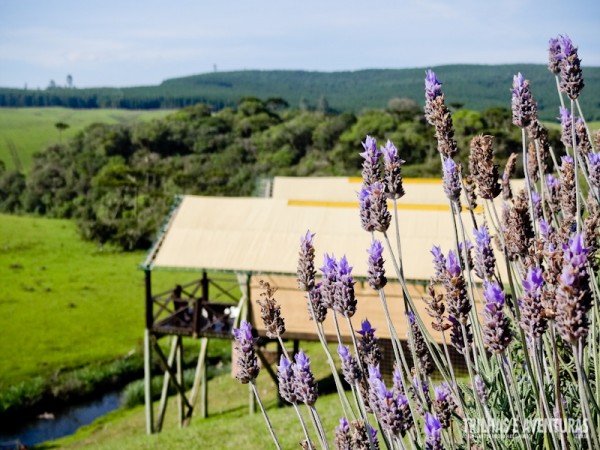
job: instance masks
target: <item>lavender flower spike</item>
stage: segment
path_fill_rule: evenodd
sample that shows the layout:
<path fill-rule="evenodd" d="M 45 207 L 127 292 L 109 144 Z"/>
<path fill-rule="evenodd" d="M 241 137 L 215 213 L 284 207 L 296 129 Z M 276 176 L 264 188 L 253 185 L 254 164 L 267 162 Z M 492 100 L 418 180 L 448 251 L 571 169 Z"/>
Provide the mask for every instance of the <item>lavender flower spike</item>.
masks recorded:
<path fill-rule="evenodd" d="M 355 297 L 354 284 L 353 278 L 351 273 L 352 269 L 349 265 L 345 255 L 340 260 L 338 266 L 337 280 L 335 287 L 335 292 L 333 305 L 333 309 L 345 317 L 352 317 L 356 311 L 357 301 Z"/>
<path fill-rule="evenodd" d="M 389 139 L 385 146 L 381 148 L 384 158 L 384 182 L 386 190 L 385 191 L 386 198 L 395 199 L 401 198 L 405 193 L 403 186 L 403 182 L 401 174 L 401 165 L 405 163 L 405 161 L 399 158 L 397 149 Z"/>
<path fill-rule="evenodd" d="M 520 301 L 521 318 L 520 323 L 521 328 L 530 336 L 536 338 L 540 337 L 545 331 L 547 327 L 547 320 L 542 313 L 543 307 L 541 302 L 542 294 L 542 287 L 544 282 L 541 267 L 529 267 L 526 277 L 522 282 L 524 290 L 523 295 Z"/>
<path fill-rule="evenodd" d="M 432 70 L 427 70 L 426 74 L 425 83 L 425 92 L 427 100 L 433 100 L 438 97 L 442 95 L 441 87 L 442 83 L 439 82 L 435 74 Z"/>
<path fill-rule="evenodd" d="M 577 49 L 573 44 L 570 38 L 566 35 L 559 37 L 559 42 L 561 50 L 559 67 L 561 79 L 559 84 L 560 90 L 568 95 L 571 100 L 577 99 L 584 86 L 581 67 L 581 62 L 577 53 Z"/>
<path fill-rule="evenodd" d="M 378 366 L 382 359 L 382 354 L 378 343 L 378 339 L 375 335 L 376 329 L 372 327 L 367 318 L 362 323 L 361 329 L 357 332 L 362 336 L 358 342 L 358 353 L 361 360 L 365 362 L 365 364 L 372 366 Z"/>
<path fill-rule="evenodd" d="M 380 241 L 374 239 L 368 251 L 369 255 L 368 261 L 367 278 L 368 283 L 371 288 L 376 290 L 383 289 L 387 283 L 387 279 L 385 275 L 384 262 L 382 255 L 383 251 L 383 247 Z"/>
<path fill-rule="evenodd" d="M 250 323 L 246 321 L 242 321 L 239 329 L 234 327 L 233 332 L 235 340 L 235 349 L 238 355 L 237 362 L 237 373 L 236 377 L 241 383 L 246 384 L 254 380 L 258 375 L 260 369 L 257 362 L 257 359 L 254 347 L 255 340 L 252 334 L 252 327 Z"/>
<path fill-rule="evenodd" d="M 335 448 L 339 450 L 345 450 L 351 448 L 351 444 L 350 427 L 348 422 L 345 417 L 341 417 L 339 422 L 339 426 L 335 428 Z"/>
<path fill-rule="evenodd" d="M 352 386 L 353 385 L 361 380 L 362 374 L 359 365 L 357 361 L 352 355 L 348 347 L 340 344 L 337 351 L 340 357 L 342 365 L 342 372 L 346 381 Z"/>
<path fill-rule="evenodd" d="M 321 300 L 324 307 L 328 308 L 332 308 L 335 301 L 337 276 L 337 262 L 334 256 L 330 256 L 326 253 L 324 256 L 324 265 L 320 269 L 322 273 L 321 292 Z"/>
<path fill-rule="evenodd" d="M 483 293 L 486 303 L 483 313 L 483 340 L 485 348 L 493 353 L 500 353 L 506 349 L 511 342 L 512 336 L 508 319 L 503 311 L 505 300 L 505 295 L 500 285 L 496 282 L 490 283 L 485 281 Z"/>
<path fill-rule="evenodd" d="M 310 369 L 310 359 L 301 349 L 295 356 L 294 374 L 295 376 L 295 392 L 298 399 L 309 406 L 314 406 L 315 403 L 318 397 L 317 386 L 315 378 Z"/>
<path fill-rule="evenodd" d="M 560 107 L 559 109 L 560 115 L 559 119 L 561 124 L 561 142 L 567 147 L 573 147 L 572 128 L 572 119 L 570 111 L 566 108 Z"/>
<path fill-rule="evenodd" d="M 564 340 L 572 344 L 586 338 L 589 330 L 589 322 L 588 313 L 592 306 L 593 299 L 587 267 L 587 261 L 589 249 L 585 247 L 583 234 L 576 234 L 569 241 L 568 245 L 563 245 L 563 267 L 559 280 L 560 284 L 556 296 L 557 308 L 556 323 L 559 333 Z"/>
<path fill-rule="evenodd" d="M 459 202 L 460 200 L 461 186 L 459 174 L 459 168 L 455 162 L 450 158 L 446 158 L 443 163 L 443 185 L 444 191 L 449 199 L 455 202 Z"/>
<path fill-rule="evenodd" d="M 297 276 L 299 290 L 308 291 L 312 290 L 315 284 L 315 277 L 316 273 L 314 265 L 314 261 L 315 251 L 313 243 L 314 233 L 311 234 L 308 229 L 306 233 L 301 239 L 301 244 L 298 263 Z"/>
<path fill-rule="evenodd" d="M 600 189 L 600 153 L 590 152 L 588 155 L 588 161 L 587 161 L 589 173 L 590 182 L 596 189 Z"/>
<path fill-rule="evenodd" d="M 427 411 L 425 418 L 424 427 L 426 438 L 426 450 L 441 450 L 444 448 L 442 444 L 441 438 L 441 434 L 442 426 L 438 418 Z"/>
<path fill-rule="evenodd" d="M 277 367 L 278 371 L 279 391 L 282 398 L 288 402 L 294 404 L 298 402 L 298 399 L 295 387 L 296 387 L 296 383 L 293 364 L 282 354 L 280 361 L 280 363 Z"/>
<path fill-rule="evenodd" d="M 537 106 L 531 94 L 529 87 L 529 81 L 524 79 L 525 78 L 519 73 L 513 77 L 512 102 L 512 111 L 513 123 L 521 128 L 525 128 L 531 124 L 536 119 L 537 111 Z"/>
<path fill-rule="evenodd" d="M 495 257 L 491 243 L 491 239 L 486 224 L 478 229 L 473 229 L 473 234 L 475 241 L 475 251 L 474 268 L 477 276 L 482 279 L 490 279 L 494 276 L 496 262 Z"/>
<path fill-rule="evenodd" d="M 365 151 L 359 155 L 364 158 L 362 174 L 364 186 L 368 186 L 380 180 L 381 176 L 380 172 L 379 163 L 381 152 L 378 150 L 376 140 L 372 137 L 367 135 L 365 140 L 362 144 Z"/>
<path fill-rule="evenodd" d="M 434 274 L 434 281 L 442 281 L 443 276 L 445 267 L 446 261 L 445 257 L 441 250 L 441 246 L 436 246 L 434 245 L 431 250 L 433 256 Z"/>
<path fill-rule="evenodd" d="M 560 42 L 558 38 L 551 38 L 549 41 L 549 46 L 548 51 L 549 53 L 548 68 L 553 74 L 557 75 L 560 71 L 560 67 L 561 51 Z"/>

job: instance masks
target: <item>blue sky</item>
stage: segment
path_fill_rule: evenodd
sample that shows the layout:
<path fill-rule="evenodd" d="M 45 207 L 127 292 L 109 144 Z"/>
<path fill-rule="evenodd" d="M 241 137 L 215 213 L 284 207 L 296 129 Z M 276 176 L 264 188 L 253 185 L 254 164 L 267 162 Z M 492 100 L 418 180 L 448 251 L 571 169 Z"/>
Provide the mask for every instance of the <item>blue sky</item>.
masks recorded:
<path fill-rule="evenodd" d="M 164 79 L 207 72 L 247 69 L 296 69 L 329 71 L 380 68 L 426 67 L 454 63 L 496 64 L 501 63 L 546 63 L 548 38 L 567 33 L 578 47 L 584 66 L 600 66 L 600 0 L 398 0 L 394 1 L 314 0 L 290 1 L 276 0 L 148 0 L 137 2 L 122 0 L 0 0 L 0 86 L 45 88 L 51 79 L 60 85 L 65 84 L 67 74 L 71 74 L 75 87 L 124 86 L 158 84 Z"/>

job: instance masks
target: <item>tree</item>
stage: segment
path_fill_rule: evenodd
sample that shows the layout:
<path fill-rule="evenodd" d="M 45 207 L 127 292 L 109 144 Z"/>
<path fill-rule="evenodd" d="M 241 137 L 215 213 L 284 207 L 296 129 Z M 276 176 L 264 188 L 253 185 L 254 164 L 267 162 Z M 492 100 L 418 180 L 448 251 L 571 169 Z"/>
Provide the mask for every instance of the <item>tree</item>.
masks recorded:
<path fill-rule="evenodd" d="M 66 82 L 67 88 L 73 88 L 73 79 L 72 75 L 68 74 L 66 78 Z"/>
<path fill-rule="evenodd" d="M 67 129 L 69 128 L 69 124 L 61 121 L 56 123 L 55 122 L 55 127 L 56 127 L 59 133 L 59 143 L 62 142 L 62 132 Z"/>

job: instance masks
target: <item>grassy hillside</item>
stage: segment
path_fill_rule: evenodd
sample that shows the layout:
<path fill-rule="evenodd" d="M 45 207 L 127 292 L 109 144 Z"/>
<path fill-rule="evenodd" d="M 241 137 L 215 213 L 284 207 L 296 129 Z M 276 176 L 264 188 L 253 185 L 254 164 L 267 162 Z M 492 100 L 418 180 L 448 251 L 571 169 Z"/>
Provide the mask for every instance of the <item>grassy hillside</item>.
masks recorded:
<path fill-rule="evenodd" d="M 324 96 L 331 108 L 341 111 L 359 112 L 365 108 L 384 108 L 391 97 L 411 98 L 422 105 L 424 101 L 424 80 L 426 68 L 408 69 L 376 69 L 345 72 L 269 71 L 253 70 L 230 72 L 215 72 L 167 80 L 157 86 L 121 88 L 75 89 L 58 88 L 42 91 L 30 91 L 0 88 L 0 106 L 50 106 L 134 108 L 154 109 L 159 108 L 178 108 L 196 103 L 208 103 L 217 109 L 235 104 L 243 96 L 254 96 L 265 100 L 269 98 L 283 98 L 293 107 L 298 107 L 301 102 L 306 106 L 315 108 Z M 554 119 L 558 114 L 558 101 L 554 77 L 544 65 L 520 64 L 501 65 L 453 65 L 433 67 L 444 87 L 448 104 L 462 104 L 467 108 L 481 111 L 490 107 L 505 106 L 510 103 L 510 90 L 513 76 L 519 72 L 531 81 L 532 91 L 538 102 L 541 118 L 545 120 Z M 600 120 L 600 67 L 584 67 L 583 74 L 586 86 L 581 97 L 583 110 L 588 120 Z"/>
<path fill-rule="evenodd" d="M 125 124 L 140 121 L 147 121 L 167 115 L 170 111 L 166 110 L 154 111 L 139 111 L 116 109 L 94 109 L 88 110 L 82 109 L 52 108 L 0 108 L 0 158 L 5 164 L 7 168 L 15 168 L 14 161 L 9 147 L 14 146 L 23 167 L 26 171 L 30 164 L 32 154 L 44 149 L 49 145 L 70 138 L 85 127 L 96 122 L 112 124 L 121 123 Z M 60 134 L 55 125 L 58 121 L 68 124 L 68 128 Z"/>
<path fill-rule="evenodd" d="M 0 342 L 0 389 L 33 376 L 50 374 L 60 369 L 78 367 L 88 363 L 109 360 L 125 354 L 139 346 L 143 336 L 144 304 L 143 273 L 136 268 L 143 258 L 143 252 L 124 253 L 102 250 L 92 243 L 80 241 L 73 221 L 0 215 L 0 328 L 2 335 Z M 154 277 L 156 288 L 164 289 L 173 285 L 176 279 L 188 281 L 195 275 L 163 272 Z"/>

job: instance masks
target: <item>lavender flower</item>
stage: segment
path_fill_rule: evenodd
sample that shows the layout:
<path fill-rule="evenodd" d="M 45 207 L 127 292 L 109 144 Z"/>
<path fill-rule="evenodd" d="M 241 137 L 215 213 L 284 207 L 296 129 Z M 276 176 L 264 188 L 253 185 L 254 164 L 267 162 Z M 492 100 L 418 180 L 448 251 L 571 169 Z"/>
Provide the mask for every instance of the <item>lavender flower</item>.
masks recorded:
<path fill-rule="evenodd" d="M 434 281 L 442 281 L 444 274 L 446 261 L 445 257 L 442 252 L 440 246 L 432 246 L 431 252 L 433 256 L 434 272 Z"/>
<path fill-rule="evenodd" d="M 483 340 L 485 348 L 493 353 L 500 353 L 506 349 L 511 342 L 512 336 L 508 319 L 503 311 L 505 300 L 505 295 L 499 284 L 495 282 L 491 283 L 486 281 L 484 284 L 484 296 L 486 303 L 483 313 Z"/>
<path fill-rule="evenodd" d="M 405 161 L 399 158 L 397 149 L 392 142 L 388 140 L 385 147 L 381 148 L 384 158 L 384 170 L 385 194 L 386 198 L 393 199 L 401 198 L 405 193 L 403 186 L 403 182 L 401 174 L 401 165 L 405 163 Z"/>
<path fill-rule="evenodd" d="M 459 253 L 460 264 L 465 270 L 473 268 L 473 264 L 472 253 L 473 245 L 468 239 L 464 243 L 460 241 L 458 245 Z"/>
<path fill-rule="evenodd" d="M 254 347 L 255 340 L 252 334 L 252 327 L 250 323 L 246 321 L 242 321 L 239 329 L 234 327 L 233 332 L 235 340 L 235 348 L 237 355 L 237 373 L 236 377 L 241 383 L 246 384 L 254 380 L 258 375 L 260 369 L 257 362 L 257 359 Z"/>
<path fill-rule="evenodd" d="M 559 37 L 559 42 L 561 50 L 559 68 L 560 66 L 560 75 L 561 79 L 559 85 L 562 92 L 566 93 L 571 100 L 577 99 L 584 85 L 581 68 L 581 62 L 577 53 L 577 49 L 573 44 L 570 38 L 566 35 Z"/>
<path fill-rule="evenodd" d="M 484 381 L 479 375 L 475 375 L 474 388 L 475 392 L 479 399 L 482 404 L 487 404 L 488 397 L 487 394 L 487 389 L 486 385 Z"/>
<path fill-rule="evenodd" d="M 434 126 L 436 130 L 436 137 L 440 154 L 447 158 L 451 158 L 457 153 L 457 145 L 454 139 L 454 133 L 451 116 L 444 102 L 444 96 L 441 91 L 441 84 L 437 79 L 434 73 L 430 69 L 427 73 L 425 81 L 426 98 L 425 107 L 425 116 L 428 123 Z"/>
<path fill-rule="evenodd" d="M 388 210 L 383 184 L 378 181 L 370 185 L 363 188 L 358 194 L 361 222 L 363 229 L 370 232 L 375 231 L 383 232 L 387 231 L 391 221 L 391 215 Z"/>
<path fill-rule="evenodd" d="M 307 231 L 305 235 L 301 239 L 301 245 L 298 263 L 297 276 L 299 290 L 308 291 L 312 290 L 315 284 L 315 277 L 316 273 L 314 265 L 314 261 L 315 251 L 313 243 L 313 239 L 315 235 Z"/>
<path fill-rule="evenodd" d="M 573 148 L 572 127 L 572 119 L 570 111 L 566 108 L 560 107 L 559 109 L 560 113 L 561 135 L 561 141 L 566 147 Z"/>
<path fill-rule="evenodd" d="M 277 338 L 285 333 L 285 324 L 284 319 L 281 314 L 281 308 L 273 297 L 273 295 L 277 288 L 271 287 L 269 283 L 261 279 L 259 283 L 264 292 L 260 294 L 263 298 L 263 300 L 257 300 L 257 302 L 261 308 L 261 317 L 265 327 L 266 333 L 269 338 Z"/>
<path fill-rule="evenodd" d="M 362 374 L 359 365 L 357 361 L 352 355 L 349 350 L 346 346 L 339 344 L 337 352 L 340 357 L 342 365 L 342 373 L 347 383 L 352 386 L 356 383 L 360 381 Z"/>
<path fill-rule="evenodd" d="M 536 118 L 537 112 L 537 106 L 531 94 L 529 86 L 529 81 L 524 79 L 525 78 L 519 73 L 513 77 L 512 102 L 512 111 L 513 123 L 521 128 L 525 128 Z"/>
<path fill-rule="evenodd" d="M 443 185 L 444 191 L 447 197 L 451 200 L 455 202 L 460 202 L 461 186 L 459 174 L 459 169 L 455 162 L 450 158 L 446 158 L 443 163 Z"/>
<path fill-rule="evenodd" d="M 366 423 L 362 420 L 356 420 L 351 423 L 353 430 L 351 437 L 351 450 L 379 450 L 379 444 L 376 436 L 377 432 L 370 424 Z"/>
<path fill-rule="evenodd" d="M 382 354 L 378 343 L 378 339 L 375 335 L 376 329 L 372 327 L 367 318 L 361 323 L 361 328 L 358 332 L 361 336 L 358 342 L 358 352 L 359 356 L 364 363 L 369 366 L 378 366 L 382 359 Z"/>
<path fill-rule="evenodd" d="M 380 423 L 384 430 L 393 435 L 399 435 L 403 429 L 403 417 L 392 391 L 387 390 L 386 386 L 382 380 L 377 378 L 369 378 L 369 384 L 370 392 L 373 399 L 370 403 Z"/>
<path fill-rule="evenodd" d="M 560 68 L 561 52 L 560 42 L 558 38 L 551 38 L 549 41 L 549 49 L 548 47 L 549 57 L 548 68 L 552 73 L 556 75 L 560 72 Z"/>
<path fill-rule="evenodd" d="M 435 74 L 432 70 L 427 70 L 426 74 L 425 83 L 425 88 L 426 100 L 430 101 L 435 99 L 438 97 L 443 95 L 441 89 L 442 83 L 439 82 Z"/>
<path fill-rule="evenodd" d="M 401 395 L 405 395 L 406 393 L 402 377 L 401 369 L 395 363 L 392 377 L 394 394 L 398 396 Z"/>
<path fill-rule="evenodd" d="M 600 189 L 600 152 L 596 153 L 591 151 L 588 155 L 587 163 L 588 167 L 590 182 L 596 189 Z"/>
<path fill-rule="evenodd" d="M 314 320 L 312 314 L 314 310 L 315 319 L 317 322 L 322 323 L 326 318 L 327 312 L 327 308 L 323 302 L 321 290 L 322 285 L 321 281 L 315 285 L 313 289 L 308 292 L 308 300 L 310 303 L 308 308 L 310 320 Z"/>
<path fill-rule="evenodd" d="M 442 428 L 447 428 L 450 426 L 451 416 L 455 408 L 448 385 L 446 384 L 441 384 L 434 387 L 434 395 L 433 408 L 436 415 L 439 418 Z"/>
<path fill-rule="evenodd" d="M 508 256 L 511 260 L 515 260 L 521 257 L 525 257 L 528 253 L 529 248 L 534 235 L 531 218 L 530 219 L 528 197 L 526 192 L 523 189 L 520 194 L 516 199 L 512 208 L 505 208 L 503 216 L 505 232 L 504 232 L 506 251 Z"/>
<path fill-rule="evenodd" d="M 576 184 L 575 178 L 574 159 L 570 156 L 567 155 L 560 158 L 562 163 L 560 169 L 561 174 L 560 183 L 560 203 L 563 213 L 563 220 L 566 222 L 572 222 L 575 220 L 577 213 L 577 208 L 576 197 L 577 193 L 575 188 Z"/>
<path fill-rule="evenodd" d="M 467 340 L 465 343 L 465 337 L 462 329 L 461 322 L 451 315 L 447 316 L 451 326 L 450 329 L 450 334 L 451 342 L 454 347 L 458 353 L 465 355 L 465 352 L 468 352 L 473 340 L 473 337 L 471 329 L 471 325 L 468 323 L 464 324 L 466 335 Z"/>
<path fill-rule="evenodd" d="M 577 144 L 577 150 L 583 155 L 588 155 L 593 149 L 592 145 L 589 139 L 585 123 L 582 117 L 578 117 L 575 123 L 576 140 Z"/>
<path fill-rule="evenodd" d="M 512 152 L 508 159 L 501 179 L 503 199 L 506 200 L 510 200 L 512 197 L 512 191 L 510 185 L 510 179 L 514 174 L 516 167 L 516 163 L 517 155 Z"/>
<path fill-rule="evenodd" d="M 547 320 L 543 314 L 543 308 L 541 300 L 542 296 L 543 279 L 541 267 L 537 266 L 535 267 L 529 267 L 526 278 L 522 282 L 524 290 L 520 303 L 521 318 L 519 324 L 524 331 L 530 336 L 534 338 L 539 338 L 545 331 L 547 327 Z"/>
<path fill-rule="evenodd" d="M 380 172 L 379 161 L 381 153 L 377 148 L 377 144 L 375 139 L 367 135 L 365 140 L 362 144 L 365 151 L 359 155 L 364 157 L 362 174 L 364 186 L 368 186 L 380 180 L 381 176 Z"/>
<path fill-rule="evenodd" d="M 385 275 L 384 262 L 382 255 L 383 251 L 383 247 L 380 241 L 374 239 L 368 251 L 369 255 L 368 261 L 367 278 L 368 283 L 371 288 L 376 290 L 383 289 L 387 283 L 387 279 Z"/>
<path fill-rule="evenodd" d="M 542 219 L 543 217 L 543 211 L 542 206 L 541 197 L 539 193 L 535 191 L 531 191 L 531 199 L 533 212 L 536 220 Z"/>
<path fill-rule="evenodd" d="M 593 299 L 588 272 L 586 267 L 589 249 L 585 247 L 583 234 L 576 234 L 569 240 L 568 245 L 563 245 L 563 266 L 559 281 L 560 285 L 557 291 L 557 306 L 556 323 L 559 333 L 564 340 L 572 344 L 586 338 L 589 330 L 589 322 L 588 313 L 592 306 Z"/>
<path fill-rule="evenodd" d="M 546 175 L 545 183 L 548 194 L 547 202 L 552 212 L 556 214 L 560 211 L 560 184 L 558 180 L 551 174 Z"/>
<path fill-rule="evenodd" d="M 279 392 L 282 398 L 288 402 L 294 404 L 298 402 L 298 399 L 296 389 L 296 382 L 293 364 L 282 354 L 280 361 L 280 363 L 277 367 L 278 371 Z"/>
<path fill-rule="evenodd" d="M 426 437 L 426 450 L 443 450 L 443 445 L 441 439 L 441 434 L 442 426 L 440 422 L 436 416 L 431 414 L 432 413 L 427 412 L 425 417 L 424 428 L 425 433 Z"/>
<path fill-rule="evenodd" d="M 335 301 L 336 291 L 336 287 L 338 272 L 338 265 L 334 255 L 330 256 L 326 253 L 324 256 L 324 265 L 320 269 L 322 273 L 321 292 L 321 298 L 323 306 L 327 308 L 332 308 Z"/>
<path fill-rule="evenodd" d="M 336 450 L 351 450 L 351 444 L 350 427 L 348 421 L 342 417 L 339 422 L 339 426 L 335 428 L 335 442 L 334 440 Z"/>
<path fill-rule="evenodd" d="M 487 224 L 478 229 L 474 229 L 473 233 L 475 241 L 475 252 L 474 267 L 476 275 L 480 278 L 490 280 L 494 275 L 496 262 L 494 252 L 491 243 L 491 238 L 488 231 Z"/>
<path fill-rule="evenodd" d="M 434 370 L 434 364 L 433 359 L 427 347 L 424 336 L 415 321 L 414 313 L 411 310 L 409 313 L 410 331 L 412 334 L 412 340 L 413 348 L 417 361 L 416 360 L 420 373 L 426 376 L 431 375 Z"/>
<path fill-rule="evenodd" d="M 493 141 L 493 137 L 488 135 L 478 135 L 472 139 L 470 147 L 469 166 L 469 170 L 471 174 L 477 182 L 481 198 L 486 199 L 492 199 L 498 196 L 501 191 L 501 187 L 498 181 L 499 177 L 498 169 L 498 165 L 493 164 L 493 158 L 494 154 L 492 145 Z"/>
<path fill-rule="evenodd" d="M 443 284 L 446 290 L 447 307 L 448 313 L 461 322 L 466 323 L 471 306 L 467 296 L 465 282 L 459 263 L 459 261 L 454 251 L 450 250 L 447 257 L 445 268 L 446 269 Z"/>
<path fill-rule="evenodd" d="M 349 265 L 345 255 L 340 260 L 337 269 L 337 274 L 335 286 L 335 295 L 333 305 L 333 309 L 345 317 L 351 317 L 355 314 L 357 302 L 355 295 L 354 287 L 355 283 L 351 273 L 352 269 Z"/>
<path fill-rule="evenodd" d="M 295 391 L 297 399 L 309 406 L 314 406 L 315 403 L 318 397 L 317 386 L 315 378 L 310 369 L 310 359 L 301 349 L 295 356 L 294 374 L 295 378 Z"/>

